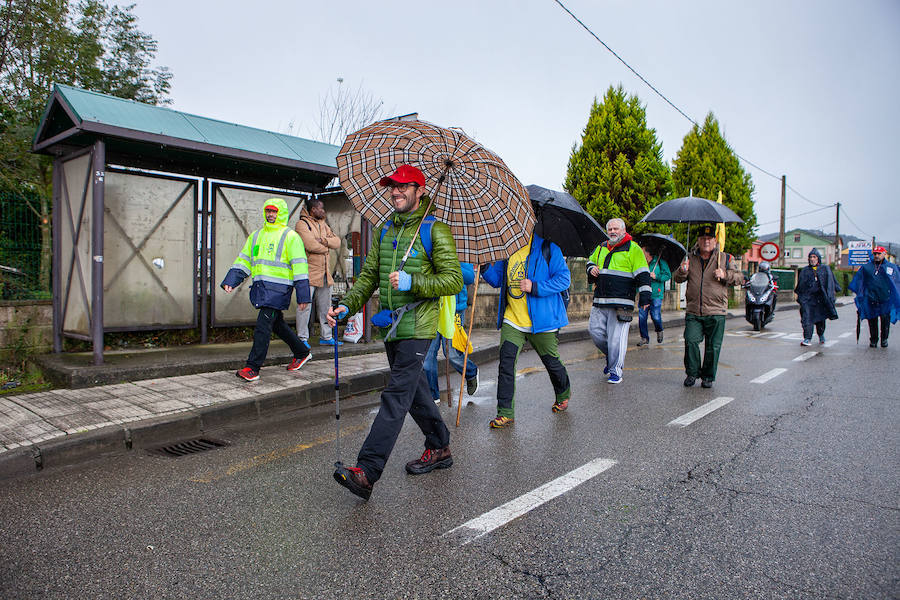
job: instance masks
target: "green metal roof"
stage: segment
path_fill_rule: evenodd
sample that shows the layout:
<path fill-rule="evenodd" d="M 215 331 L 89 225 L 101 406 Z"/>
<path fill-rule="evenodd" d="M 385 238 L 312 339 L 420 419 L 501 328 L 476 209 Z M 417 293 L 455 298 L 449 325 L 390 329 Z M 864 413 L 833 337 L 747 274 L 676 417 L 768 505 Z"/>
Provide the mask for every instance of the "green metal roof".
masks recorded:
<path fill-rule="evenodd" d="M 340 147 L 298 137 L 230 123 L 64 85 L 56 85 L 34 138 L 33 151 L 51 153 L 53 145 L 85 146 L 86 134 L 152 143 L 221 155 L 225 157 L 264 162 L 336 174 L 336 156 Z"/>

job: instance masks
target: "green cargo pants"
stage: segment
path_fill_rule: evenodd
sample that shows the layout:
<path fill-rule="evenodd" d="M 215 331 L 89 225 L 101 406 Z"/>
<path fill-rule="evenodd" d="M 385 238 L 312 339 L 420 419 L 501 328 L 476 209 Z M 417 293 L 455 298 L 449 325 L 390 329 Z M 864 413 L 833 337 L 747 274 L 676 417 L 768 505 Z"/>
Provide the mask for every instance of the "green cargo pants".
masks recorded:
<path fill-rule="evenodd" d="M 684 335 L 685 343 L 685 352 L 684 359 L 685 371 L 688 376 L 714 381 L 725 329 L 725 315 L 698 316 L 691 314 L 686 314 Z M 702 367 L 699 346 L 701 341 L 705 341 Z"/>
<path fill-rule="evenodd" d="M 548 372 L 557 402 L 571 397 L 570 384 L 566 369 L 561 363 L 558 348 L 557 332 L 525 333 L 504 322 L 501 329 L 500 358 L 498 372 L 497 395 L 498 406 L 497 415 L 509 418 L 514 418 L 515 406 L 514 402 L 516 366 L 518 357 L 526 340 L 532 345 Z"/>

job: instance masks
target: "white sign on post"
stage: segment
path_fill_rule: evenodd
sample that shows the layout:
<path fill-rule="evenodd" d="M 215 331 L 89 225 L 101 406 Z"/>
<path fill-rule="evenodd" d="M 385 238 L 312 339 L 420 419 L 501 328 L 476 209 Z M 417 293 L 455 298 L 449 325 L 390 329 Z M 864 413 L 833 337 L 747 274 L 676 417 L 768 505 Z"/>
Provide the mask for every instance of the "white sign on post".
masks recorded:
<path fill-rule="evenodd" d="M 773 242 L 766 242 L 760 246 L 760 257 L 767 262 L 771 262 L 777 259 L 780 254 L 780 249 L 778 245 Z"/>
<path fill-rule="evenodd" d="M 872 245 L 870 241 L 850 241 L 848 244 L 848 266 L 861 266 L 869 262 L 872 257 Z"/>

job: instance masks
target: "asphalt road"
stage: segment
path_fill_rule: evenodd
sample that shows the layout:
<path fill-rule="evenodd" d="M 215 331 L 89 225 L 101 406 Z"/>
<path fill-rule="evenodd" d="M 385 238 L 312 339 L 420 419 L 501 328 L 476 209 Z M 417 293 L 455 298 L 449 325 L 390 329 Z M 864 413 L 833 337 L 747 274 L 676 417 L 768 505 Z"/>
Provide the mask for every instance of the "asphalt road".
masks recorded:
<path fill-rule="evenodd" d="M 402 465 L 422 452 L 422 438 L 409 419 L 370 501 L 364 503 L 333 482 L 331 472 L 336 453 L 334 419 L 328 411 L 218 434 L 230 446 L 174 460 L 139 452 L 4 482 L 0 495 L 0 598 L 831 598 L 897 598 L 900 594 L 900 478 L 898 340 L 887 350 L 854 343 L 855 313 L 850 305 L 828 327 L 829 346 L 800 347 L 798 313 L 784 312 L 759 336 L 740 320 L 730 320 L 715 388 L 683 388 L 681 330 L 667 330 L 664 344 L 629 348 L 623 384 L 607 385 L 600 372 L 604 363 L 590 342 L 569 343 L 560 348 L 574 385 L 569 411 L 553 415 L 551 385 L 533 351 L 520 356 L 516 424 L 502 431 L 486 426 L 494 414 L 496 363 L 482 364 L 481 389 L 463 406 L 461 427 L 451 429 L 454 467 L 419 477 L 406 475 Z M 344 402 L 342 458 L 351 464 L 373 417 L 369 397 Z M 702 407 L 713 410 L 692 421 Z"/>

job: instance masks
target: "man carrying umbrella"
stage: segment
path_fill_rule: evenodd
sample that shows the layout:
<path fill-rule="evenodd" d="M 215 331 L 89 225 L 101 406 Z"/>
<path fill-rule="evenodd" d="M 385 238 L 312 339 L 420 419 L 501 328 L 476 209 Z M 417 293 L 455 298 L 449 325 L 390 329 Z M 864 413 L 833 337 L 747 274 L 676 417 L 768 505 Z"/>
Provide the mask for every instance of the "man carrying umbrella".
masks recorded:
<path fill-rule="evenodd" d="M 885 349 L 888 345 L 888 339 L 891 323 L 900 320 L 900 268 L 886 259 L 885 247 L 879 246 L 873 250 L 873 259 L 859 269 L 848 287 L 856 294 L 855 300 L 860 318 L 868 320 L 870 335 L 870 347 L 874 348 L 878 345 L 880 332 L 881 346 Z"/>
<path fill-rule="evenodd" d="M 651 303 L 651 280 L 647 262 L 642 250 L 627 232 L 623 219 L 613 218 L 607 224 L 608 241 L 597 247 L 591 255 L 587 264 L 588 281 L 595 284 L 592 307 L 589 319 L 589 333 L 594 343 L 606 357 L 607 364 L 603 374 L 608 374 L 608 383 L 615 384 L 621 383 L 628 338 L 628 332 L 635 306 L 635 293 L 639 296 L 638 304 L 641 309 L 647 310 Z"/>
<path fill-rule="evenodd" d="M 702 388 L 712 388 L 715 378 L 725 327 L 728 287 L 743 284 L 743 274 L 734 267 L 733 257 L 721 251 L 717 246 L 715 225 L 701 225 L 696 247 L 675 272 L 674 278 L 677 283 L 687 281 L 686 298 L 687 303 L 685 322 L 685 353 L 684 360 L 686 375 L 683 386 L 692 387 L 698 377 L 702 378 Z M 701 366 L 699 346 L 700 340 L 704 341 L 704 354 Z M 720 255 L 724 255 L 724 265 L 721 259 Z"/>
<path fill-rule="evenodd" d="M 437 468 L 449 468 L 453 463 L 449 445 L 449 431 L 432 399 L 423 369 L 423 361 L 438 327 L 438 297 L 457 293 L 462 289 L 463 281 L 454 239 L 448 226 L 440 222 L 431 223 L 431 251 L 429 256 L 418 233 L 428 202 L 425 192 L 425 177 L 418 168 L 403 164 L 391 175 L 380 179 L 380 185 L 390 188 L 394 213 L 384 235 L 375 238 L 357 281 L 339 305 L 328 312 L 328 322 L 333 328 L 336 319 L 358 312 L 375 291 L 379 290 L 383 316 L 388 320 L 375 323 L 391 328 L 385 338 L 385 347 L 391 370 L 389 382 L 381 395 L 381 406 L 358 456 L 356 467 L 338 466 L 333 475 L 337 482 L 364 499 L 368 499 L 383 470 L 408 412 L 425 435 L 425 450 L 421 457 L 405 465 L 409 474 L 425 474 Z M 397 268 L 411 242 L 414 246 L 402 271 Z"/>

